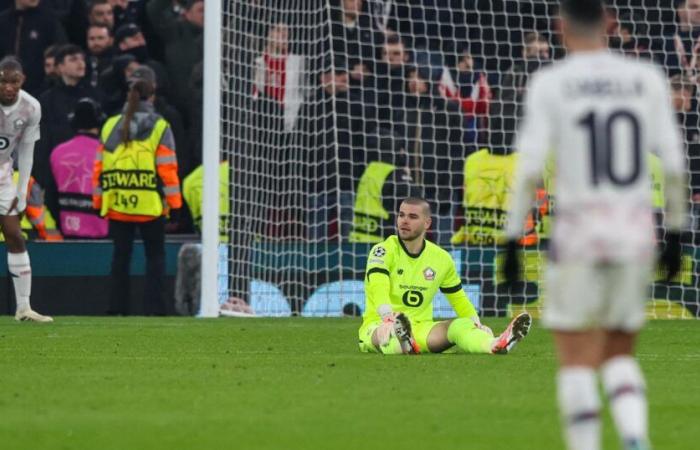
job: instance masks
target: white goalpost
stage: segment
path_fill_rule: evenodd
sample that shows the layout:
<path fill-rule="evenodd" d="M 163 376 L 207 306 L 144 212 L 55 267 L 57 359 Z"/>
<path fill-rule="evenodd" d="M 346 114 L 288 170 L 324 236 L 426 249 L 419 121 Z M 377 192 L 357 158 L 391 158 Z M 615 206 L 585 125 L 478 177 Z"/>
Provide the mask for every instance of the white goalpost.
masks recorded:
<path fill-rule="evenodd" d="M 205 10 L 204 49 L 204 83 L 203 134 L 202 157 L 204 173 L 202 214 L 202 243 L 201 282 L 200 317 L 218 317 L 219 313 L 218 272 L 219 256 L 219 161 L 221 150 L 221 86 L 222 10 L 220 1 L 207 2 Z"/>
<path fill-rule="evenodd" d="M 528 76 L 565 54 L 555 30 L 556 0 L 475 0 L 235 0 L 205 5 L 204 113 L 203 156 L 205 175 L 203 215 L 201 317 L 217 317 L 220 303 L 231 297 L 249 303 L 259 316 L 356 316 L 364 310 L 364 266 L 370 247 L 393 233 L 394 213 L 402 197 L 424 196 L 433 207 L 434 221 L 428 238 L 447 249 L 454 259 L 470 299 L 483 315 L 504 316 L 525 308 L 536 316 L 547 297 L 542 275 L 546 263 L 550 221 L 556 214 L 556 175 L 546 174 L 528 220 L 532 231 L 525 241 L 525 281 L 514 294 L 500 288 L 498 234 L 505 216 L 514 159 L 511 141 L 517 125 Z M 667 70 L 680 125 L 684 128 L 691 176 L 689 189 L 700 204 L 700 125 L 697 96 L 698 54 L 693 40 L 694 16 L 673 0 L 610 0 L 609 5 L 609 50 L 656 61 Z M 696 236 L 693 230 L 686 243 L 683 274 L 671 283 L 655 282 L 648 302 L 650 318 L 700 317 Z M 435 299 L 435 316 L 450 317 L 452 312 L 444 297 Z M 229 186 L 219 184 L 219 162 L 230 164 Z M 218 205 L 222 194 L 230 204 L 228 217 L 221 216 Z M 225 224 L 228 241 L 219 243 L 219 224 Z M 658 193 L 663 180 L 653 179 Z"/>

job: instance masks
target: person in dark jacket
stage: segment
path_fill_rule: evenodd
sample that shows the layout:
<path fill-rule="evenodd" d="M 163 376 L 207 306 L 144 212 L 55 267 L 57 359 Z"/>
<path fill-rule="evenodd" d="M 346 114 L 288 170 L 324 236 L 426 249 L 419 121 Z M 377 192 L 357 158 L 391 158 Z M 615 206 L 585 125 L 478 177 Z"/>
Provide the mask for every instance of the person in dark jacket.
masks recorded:
<path fill-rule="evenodd" d="M 129 54 L 135 57 L 139 64 L 149 66 L 156 74 L 159 95 L 169 95 L 170 89 L 169 78 L 164 66 L 150 57 L 146 39 L 140 27 L 133 23 L 128 23 L 117 28 L 114 34 L 114 44 L 116 55 L 120 55 Z"/>
<path fill-rule="evenodd" d="M 129 54 L 123 54 L 114 57 L 110 66 L 100 74 L 98 83 L 105 94 L 105 99 L 102 105 L 103 109 L 107 115 L 114 115 L 121 111 L 128 92 L 127 78 L 139 65 L 135 57 Z"/>
<path fill-rule="evenodd" d="M 86 97 L 93 98 L 99 102 L 103 99 L 101 92 L 89 85 L 84 78 L 85 74 L 85 61 L 82 49 L 74 45 L 70 44 L 60 48 L 56 57 L 56 64 L 61 78 L 57 85 L 43 93 L 39 99 L 42 109 L 41 133 L 42 138 L 35 151 L 34 176 L 41 185 L 46 186 L 50 184 L 50 172 L 48 164 L 50 151 L 60 143 L 69 139 L 74 135 L 70 124 L 69 117 L 79 99 Z"/>
<path fill-rule="evenodd" d="M 91 86 L 97 88 L 99 85 L 99 75 L 111 65 L 114 56 L 113 41 L 113 37 L 110 29 L 104 25 L 90 25 L 87 30 L 87 37 L 86 72 L 86 78 L 89 82 Z"/>
<path fill-rule="evenodd" d="M 23 89 L 36 96 L 44 78 L 43 64 L 43 54 L 46 48 L 53 44 L 66 42 L 65 32 L 61 24 L 49 8 L 40 5 L 40 0 L 16 0 L 13 7 L 0 14 L 0 58 L 9 55 L 15 55 L 22 61 L 26 78 Z"/>
<path fill-rule="evenodd" d="M 57 85 L 60 79 L 56 66 L 56 56 L 61 45 L 51 45 L 44 52 L 44 79 L 41 85 L 37 91 L 39 95 L 49 89 Z"/>
<path fill-rule="evenodd" d="M 165 44 L 165 63 L 171 86 L 173 104 L 179 109 L 182 114 L 186 114 L 189 97 L 188 87 L 191 71 L 194 65 L 203 58 L 203 28 L 204 6 L 204 0 L 188 0 L 184 2 L 182 15 L 178 17 L 173 11 L 171 0 L 152 0 L 147 5 L 148 18 L 154 30 Z"/>

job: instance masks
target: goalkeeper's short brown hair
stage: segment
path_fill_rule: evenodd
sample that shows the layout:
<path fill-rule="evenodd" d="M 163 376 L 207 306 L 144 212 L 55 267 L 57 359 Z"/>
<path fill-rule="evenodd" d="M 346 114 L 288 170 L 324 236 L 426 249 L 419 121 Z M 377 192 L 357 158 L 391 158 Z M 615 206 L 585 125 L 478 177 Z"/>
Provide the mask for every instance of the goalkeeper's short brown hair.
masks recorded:
<path fill-rule="evenodd" d="M 401 203 L 412 205 L 422 206 L 424 214 L 428 217 L 432 217 L 432 210 L 429 202 L 425 199 L 421 197 L 409 197 L 404 199 Z"/>

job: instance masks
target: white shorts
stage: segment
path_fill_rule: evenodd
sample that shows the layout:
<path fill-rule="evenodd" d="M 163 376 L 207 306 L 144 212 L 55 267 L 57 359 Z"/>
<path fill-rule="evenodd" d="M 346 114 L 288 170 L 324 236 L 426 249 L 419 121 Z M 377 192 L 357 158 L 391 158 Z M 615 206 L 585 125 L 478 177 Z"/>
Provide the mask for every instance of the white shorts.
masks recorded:
<path fill-rule="evenodd" d="M 546 296 L 543 309 L 542 320 L 544 326 L 551 329 L 565 331 L 581 331 L 597 328 L 632 332 L 640 330 L 645 321 L 645 304 L 649 297 L 649 288 L 652 277 L 652 262 L 638 262 L 596 263 L 553 263 L 549 265 L 547 272 Z"/>
<path fill-rule="evenodd" d="M 13 179 L 13 167 L 12 160 L 10 160 L 0 164 L 0 215 L 8 215 L 9 210 L 13 202 L 17 197 L 17 189 Z M 13 214 L 17 214 L 16 210 Z"/>

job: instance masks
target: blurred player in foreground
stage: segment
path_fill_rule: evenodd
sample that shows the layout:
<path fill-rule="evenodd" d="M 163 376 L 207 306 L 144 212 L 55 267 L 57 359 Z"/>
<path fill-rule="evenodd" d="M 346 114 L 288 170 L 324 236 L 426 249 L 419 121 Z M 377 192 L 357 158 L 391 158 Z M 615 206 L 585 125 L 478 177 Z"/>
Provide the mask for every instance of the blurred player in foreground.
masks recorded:
<path fill-rule="evenodd" d="M 686 218 L 686 191 L 682 149 L 665 75 L 650 63 L 632 60 L 606 51 L 603 3 L 599 0 L 564 0 L 561 4 L 561 34 L 569 54 L 566 59 L 535 74 L 528 88 L 523 122 L 516 148 L 521 153 L 506 234 L 508 241 L 503 275 L 511 284 L 520 278 L 520 264 L 516 240 L 521 235 L 523 222 L 533 203 L 535 190 L 547 157 L 554 152 L 557 208 L 549 253 L 550 264 L 547 275 L 547 298 L 543 313 L 543 325 L 553 330 L 560 364 L 557 380 L 558 401 L 568 450 L 597 450 L 601 448 L 601 401 L 597 386 L 599 374 L 624 450 L 650 450 L 644 377 L 633 354 L 636 337 L 645 320 L 645 302 L 655 260 L 655 244 L 648 156 L 649 151 L 660 156 L 666 181 L 666 245 L 660 257 L 668 280 L 679 272 L 681 258 L 680 234 Z"/>
<path fill-rule="evenodd" d="M 34 144 L 40 138 L 39 124 L 41 117 L 41 109 L 38 101 L 21 89 L 25 79 L 21 64 L 15 58 L 7 57 L 0 61 L 0 225 L 6 241 L 8 269 L 12 277 L 17 305 L 15 319 L 21 321 L 52 322 L 53 318 L 39 314 L 31 309 L 29 298 L 31 293 L 31 270 L 30 261 L 22 235 L 20 219 L 27 206 L 27 195 L 29 179 L 33 162 Z M 17 187 L 13 181 L 13 152 L 17 155 L 19 177 Z"/>
<path fill-rule="evenodd" d="M 441 353 L 455 346 L 464 353 L 507 353 L 528 334 L 532 318 L 526 313 L 516 316 L 500 336 L 494 338 L 492 331 L 480 322 L 477 312 L 462 288 L 461 281 L 450 254 L 438 246 L 426 240 L 425 235 L 431 224 L 431 208 L 423 198 L 408 198 L 401 203 L 397 219 L 398 235 L 391 236 L 371 249 L 366 268 L 365 287 L 367 301 L 362 325 L 359 331 L 359 345 L 361 351 L 388 354 L 425 353 Z M 438 289 L 444 293 L 457 314 L 457 320 L 433 321 L 432 301 Z"/>

